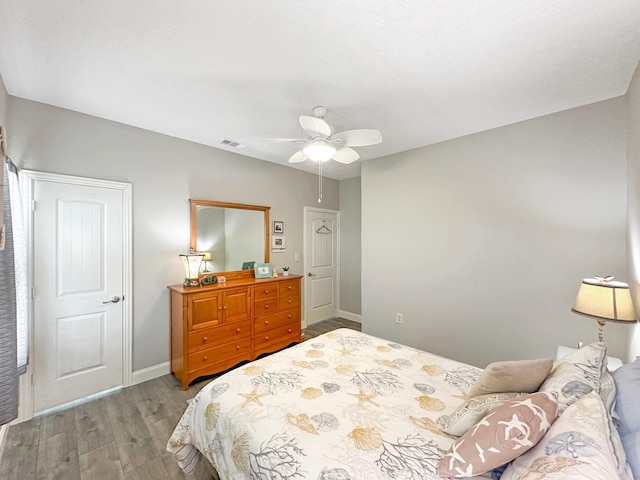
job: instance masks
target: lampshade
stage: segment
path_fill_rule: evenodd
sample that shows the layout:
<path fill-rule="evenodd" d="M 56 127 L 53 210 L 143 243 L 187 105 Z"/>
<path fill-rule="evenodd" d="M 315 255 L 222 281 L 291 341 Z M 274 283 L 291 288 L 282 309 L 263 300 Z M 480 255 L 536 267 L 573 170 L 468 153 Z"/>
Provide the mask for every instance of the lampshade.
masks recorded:
<path fill-rule="evenodd" d="M 322 162 L 328 161 L 336 152 L 336 148 L 329 144 L 323 140 L 316 140 L 305 145 L 303 152 L 312 160 Z"/>
<path fill-rule="evenodd" d="M 596 318 L 599 324 L 599 341 L 603 341 L 603 329 L 605 321 L 630 322 L 636 322 L 636 316 L 628 285 L 623 282 L 613 281 L 613 277 L 599 277 L 583 279 L 576 296 L 572 309 L 574 312 Z"/>
<path fill-rule="evenodd" d="M 181 254 L 179 255 L 183 263 L 185 271 L 185 280 L 183 284 L 184 287 L 195 287 L 199 286 L 199 271 L 202 260 L 205 255 L 202 253 L 191 253 L 187 254 Z"/>
<path fill-rule="evenodd" d="M 208 264 L 208 262 L 212 260 L 212 255 L 210 251 L 207 251 L 203 252 L 197 252 L 204 255 L 203 258 L 204 266 L 203 273 L 209 273 Z"/>

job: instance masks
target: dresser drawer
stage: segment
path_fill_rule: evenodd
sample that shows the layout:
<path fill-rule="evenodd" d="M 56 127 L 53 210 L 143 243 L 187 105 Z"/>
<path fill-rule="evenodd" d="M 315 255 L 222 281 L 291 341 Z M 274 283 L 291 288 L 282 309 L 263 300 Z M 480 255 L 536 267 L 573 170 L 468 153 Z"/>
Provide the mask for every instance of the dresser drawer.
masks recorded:
<path fill-rule="evenodd" d="M 264 353 L 274 352 L 283 348 L 294 342 L 300 342 L 301 336 L 300 324 L 299 323 L 295 325 L 293 324 L 264 332 L 255 335 L 254 344 L 254 359 Z"/>
<path fill-rule="evenodd" d="M 255 316 L 268 314 L 273 313 L 278 311 L 278 302 L 277 298 L 274 298 L 265 300 L 256 301 L 254 305 L 254 314 Z"/>
<path fill-rule="evenodd" d="M 259 333 L 276 328 L 291 324 L 300 324 L 300 313 L 299 308 L 287 311 L 279 312 L 275 314 L 267 315 L 256 318 L 254 322 L 254 331 L 256 335 Z"/>
<path fill-rule="evenodd" d="M 188 347 L 189 351 L 197 349 L 205 348 L 233 341 L 238 338 L 246 337 L 250 336 L 250 324 L 247 322 L 238 322 L 189 333 L 188 338 Z"/>
<path fill-rule="evenodd" d="M 257 302 L 261 300 L 272 298 L 276 297 L 278 293 L 278 285 L 274 284 L 263 285 L 265 286 L 254 287 L 254 301 Z"/>
<path fill-rule="evenodd" d="M 300 295 L 297 293 L 291 294 L 284 296 L 278 296 L 278 308 L 279 310 L 296 307 L 300 306 Z"/>
<path fill-rule="evenodd" d="M 289 280 L 287 281 L 283 281 L 278 284 L 278 295 L 281 296 L 292 294 L 299 295 L 299 280 Z"/>
<path fill-rule="evenodd" d="M 254 340 L 256 349 L 262 344 L 268 344 L 281 339 L 296 336 L 299 338 L 300 334 L 300 322 L 283 326 L 256 334 Z"/>
<path fill-rule="evenodd" d="M 250 337 L 243 337 L 234 342 L 227 343 L 188 354 L 188 369 L 190 372 L 221 363 L 228 362 L 229 358 L 238 357 L 250 358 L 251 354 L 251 341 Z"/>

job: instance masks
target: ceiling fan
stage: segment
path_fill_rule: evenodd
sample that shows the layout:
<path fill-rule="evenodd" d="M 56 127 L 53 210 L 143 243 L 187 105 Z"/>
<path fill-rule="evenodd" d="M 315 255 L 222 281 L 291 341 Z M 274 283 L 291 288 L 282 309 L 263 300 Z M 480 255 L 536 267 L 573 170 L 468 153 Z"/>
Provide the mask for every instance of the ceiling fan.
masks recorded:
<path fill-rule="evenodd" d="M 304 143 L 303 148 L 292 155 L 289 159 L 289 163 L 299 163 L 309 159 L 319 162 L 325 162 L 331 159 L 344 164 L 349 164 L 359 159 L 359 154 L 350 147 L 368 146 L 380 143 L 382 139 L 380 131 L 372 129 L 362 129 L 350 130 L 334 133 L 334 129 L 323 119 L 329 110 L 323 106 L 315 106 L 313 110 L 313 116 L 300 115 L 299 122 L 307 137 L 306 139 L 293 139 L 285 138 L 271 139 L 270 141 L 286 143 Z"/>

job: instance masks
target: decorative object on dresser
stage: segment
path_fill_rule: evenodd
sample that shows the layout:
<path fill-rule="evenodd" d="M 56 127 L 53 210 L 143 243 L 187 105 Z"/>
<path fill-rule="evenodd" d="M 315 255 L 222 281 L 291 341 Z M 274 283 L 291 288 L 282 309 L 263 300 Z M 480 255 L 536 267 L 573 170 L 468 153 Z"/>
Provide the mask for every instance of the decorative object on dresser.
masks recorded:
<path fill-rule="evenodd" d="M 251 270 L 225 273 L 227 281 L 197 288 L 186 288 L 180 285 L 170 286 L 171 339 L 171 371 L 180 380 L 183 390 L 196 378 L 221 372 L 230 368 L 243 361 L 253 360 L 262 354 L 276 351 L 301 340 L 300 276 L 292 275 L 286 278 L 275 278 L 255 279 Z"/>
<path fill-rule="evenodd" d="M 191 253 L 179 255 L 183 263 L 185 271 L 185 280 L 183 284 L 184 287 L 197 287 L 200 285 L 199 274 L 200 266 L 204 257 L 204 253 L 195 253 L 191 252 Z"/>
<path fill-rule="evenodd" d="M 576 296 L 572 310 L 577 313 L 594 318 L 598 321 L 599 326 L 598 333 L 599 342 L 604 342 L 604 336 L 603 332 L 604 326 L 607 321 L 623 322 L 624 323 L 637 321 L 628 285 L 623 282 L 613 281 L 614 276 L 607 276 L 601 277 L 597 276 L 593 278 L 583 279 Z"/>

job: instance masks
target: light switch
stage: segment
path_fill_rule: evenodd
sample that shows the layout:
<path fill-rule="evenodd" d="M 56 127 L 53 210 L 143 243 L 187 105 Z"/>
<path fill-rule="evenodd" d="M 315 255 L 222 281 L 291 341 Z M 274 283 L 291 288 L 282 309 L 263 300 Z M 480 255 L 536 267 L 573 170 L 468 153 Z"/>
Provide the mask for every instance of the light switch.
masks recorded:
<path fill-rule="evenodd" d="M 294 255 L 294 260 L 297 262 L 301 261 L 300 260 L 300 254 L 299 252 L 295 252 Z"/>

